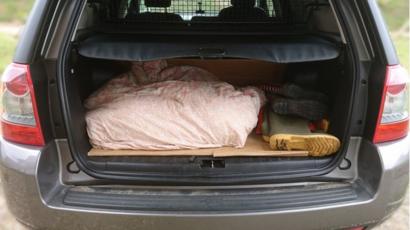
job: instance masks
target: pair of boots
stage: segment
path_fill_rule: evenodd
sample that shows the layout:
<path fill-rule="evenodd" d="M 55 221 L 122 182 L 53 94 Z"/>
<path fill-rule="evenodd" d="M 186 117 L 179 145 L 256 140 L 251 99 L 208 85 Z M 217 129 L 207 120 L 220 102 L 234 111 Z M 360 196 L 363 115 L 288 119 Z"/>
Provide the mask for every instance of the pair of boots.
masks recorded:
<path fill-rule="evenodd" d="M 307 119 L 311 121 L 316 121 L 324 118 L 327 113 L 328 108 L 326 104 L 328 100 L 327 96 L 319 92 L 314 91 L 305 89 L 295 84 L 286 84 L 280 87 L 276 86 L 261 86 L 262 90 L 264 90 L 268 97 L 270 102 L 270 106 L 272 110 L 278 114 L 287 115 L 292 115 L 301 117 Z"/>
<path fill-rule="evenodd" d="M 324 133 L 313 133 L 309 128 L 309 121 L 303 118 L 291 117 L 277 114 L 270 109 L 266 109 L 264 112 L 261 130 L 262 130 L 263 139 L 270 144 L 270 147 L 274 150 L 284 150 L 288 151 L 297 150 L 301 150 L 308 151 L 309 156 L 317 157 L 330 155 L 338 151 L 340 147 L 340 142 L 337 137 Z"/>
<path fill-rule="evenodd" d="M 308 151 L 309 155 L 314 157 L 325 156 L 332 154 L 338 151 L 340 147 L 340 142 L 338 138 L 325 133 L 316 133 L 311 131 L 309 127 L 309 121 L 322 119 L 325 115 L 327 111 L 326 103 L 327 99 L 325 95 L 320 93 L 303 89 L 296 85 L 289 84 L 279 88 L 263 89 L 271 93 L 288 97 L 289 98 L 281 98 L 273 97 L 269 106 L 264 109 L 261 127 L 262 134 L 265 141 L 269 142 L 270 146 L 273 150 L 288 150 L 286 151 L 297 150 Z"/>

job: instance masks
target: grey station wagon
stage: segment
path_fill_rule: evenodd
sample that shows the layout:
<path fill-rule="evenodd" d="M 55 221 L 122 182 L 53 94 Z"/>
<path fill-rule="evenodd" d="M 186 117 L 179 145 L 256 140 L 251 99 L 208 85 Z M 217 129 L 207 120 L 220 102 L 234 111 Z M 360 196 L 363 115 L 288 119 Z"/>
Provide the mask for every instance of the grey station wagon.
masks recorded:
<path fill-rule="evenodd" d="M 2 76 L 2 138 L 0 142 L 0 172 L 8 207 L 18 221 L 35 229 L 236 229 L 369 229 L 386 220 L 402 202 L 408 187 L 410 140 L 408 135 L 409 119 L 409 96 L 408 75 L 400 64 L 376 0 L 71 0 L 37 0 L 22 34 L 13 60 Z M 85 99 L 113 77 L 130 69 L 130 62 L 166 59 L 175 65 L 194 65 L 204 68 L 234 85 L 272 85 L 285 81 L 304 81 L 329 97 L 329 132 L 340 140 L 341 145 L 337 153 L 325 157 L 253 156 L 250 148 L 246 156 L 217 157 L 196 155 L 194 149 L 184 156 L 159 156 L 147 150 L 144 155 L 118 155 L 118 150 L 106 150 L 107 156 L 95 156 L 89 153 L 96 149 L 90 142 L 87 132 Z"/>

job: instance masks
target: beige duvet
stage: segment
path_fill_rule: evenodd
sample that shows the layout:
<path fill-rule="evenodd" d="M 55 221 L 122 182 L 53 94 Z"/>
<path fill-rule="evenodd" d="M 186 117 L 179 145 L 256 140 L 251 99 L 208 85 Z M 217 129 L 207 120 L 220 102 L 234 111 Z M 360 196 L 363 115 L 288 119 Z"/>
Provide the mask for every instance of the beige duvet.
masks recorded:
<path fill-rule="evenodd" d="M 226 146 L 243 147 L 249 134 L 257 124 L 257 115 L 265 100 L 263 93 L 255 87 L 236 88 L 228 83 L 219 81 L 211 73 L 199 68 L 188 66 L 167 67 L 166 61 L 134 62 L 131 71 L 113 79 L 86 100 L 85 106 L 88 110 L 86 115 L 87 129 L 91 144 L 96 148 L 109 149 L 169 150 L 174 149 L 212 148 Z"/>

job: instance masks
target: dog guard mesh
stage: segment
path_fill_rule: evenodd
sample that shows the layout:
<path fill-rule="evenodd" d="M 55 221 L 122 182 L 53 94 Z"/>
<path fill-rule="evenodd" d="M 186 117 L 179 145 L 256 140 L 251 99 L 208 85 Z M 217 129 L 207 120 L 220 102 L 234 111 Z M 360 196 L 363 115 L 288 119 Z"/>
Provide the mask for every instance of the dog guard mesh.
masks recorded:
<path fill-rule="evenodd" d="M 107 20 L 116 20 L 158 22 L 190 22 L 188 21 L 221 23 L 228 22 L 260 22 L 267 23 L 272 22 L 305 23 L 312 12 L 322 6 L 329 5 L 328 0 L 89 0 L 89 2 L 99 2 L 108 6 L 110 16 Z"/>

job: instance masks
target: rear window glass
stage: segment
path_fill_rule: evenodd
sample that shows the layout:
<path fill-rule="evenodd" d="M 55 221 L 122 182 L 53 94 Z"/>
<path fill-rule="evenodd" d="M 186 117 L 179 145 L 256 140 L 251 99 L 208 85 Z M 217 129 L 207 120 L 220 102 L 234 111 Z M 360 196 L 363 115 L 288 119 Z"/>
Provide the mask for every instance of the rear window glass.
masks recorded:
<path fill-rule="evenodd" d="M 160 4 L 156 7 L 151 7 L 147 6 L 145 0 L 140 0 L 139 5 L 140 13 L 145 13 L 149 12 L 156 13 L 168 13 L 177 14 L 181 16 L 184 21 L 190 21 L 194 17 L 218 17 L 219 13 L 224 9 L 229 7 L 234 8 L 236 5 L 237 11 L 243 11 L 237 13 L 243 15 L 238 15 L 238 18 L 246 17 L 246 13 L 252 13 L 248 11 L 255 10 L 260 10 L 266 13 L 266 15 L 271 17 L 276 15 L 275 10 L 273 7 L 273 0 L 261 1 L 250 1 L 249 0 L 250 4 L 254 3 L 253 7 L 250 7 L 250 5 L 240 4 L 231 3 L 231 0 L 172 0 L 170 7 L 163 7 L 159 6 Z M 238 2 L 244 0 L 237 0 Z M 161 1 L 165 3 L 168 1 Z"/>
<path fill-rule="evenodd" d="M 121 22 L 132 23 L 145 22 L 145 24 L 156 23 L 164 23 L 183 24 L 188 25 L 192 23 L 207 23 L 216 24 L 249 23 L 270 24 L 274 23 L 293 24 L 305 24 L 312 12 L 325 5 L 329 5 L 328 0 L 88 0 L 90 4 L 95 4 L 99 10 L 102 21 L 109 22 Z"/>
<path fill-rule="evenodd" d="M 220 11 L 225 8 L 229 7 L 231 5 L 230 0 L 197 0 L 199 1 L 191 0 L 176 0 L 172 1 L 170 7 L 147 7 L 144 0 L 140 0 L 140 13 L 148 12 L 152 12 L 165 13 L 165 12 L 178 14 L 186 21 L 190 20 L 195 16 L 202 16 L 217 17 Z"/>
<path fill-rule="evenodd" d="M 254 33 L 279 33 L 283 30 L 302 31 L 307 30 L 309 18 L 322 7 L 330 7 L 328 0 L 88 0 L 88 6 L 87 8 L 93 12 L 93 29 L 98 32 L 109 33 L 149 33 L 153 32 L 157 34 L 196 33 L 216 34 L 247 33 L 247 34 Z"/>

